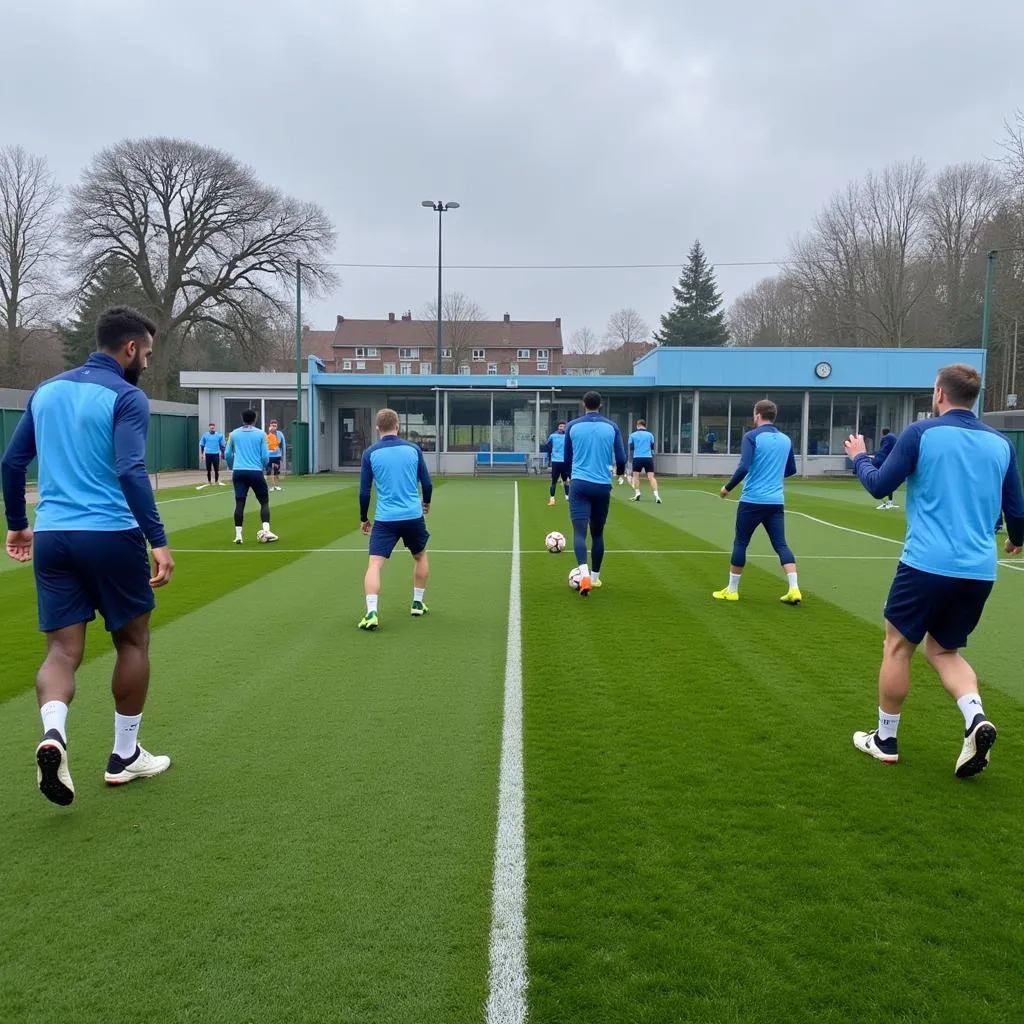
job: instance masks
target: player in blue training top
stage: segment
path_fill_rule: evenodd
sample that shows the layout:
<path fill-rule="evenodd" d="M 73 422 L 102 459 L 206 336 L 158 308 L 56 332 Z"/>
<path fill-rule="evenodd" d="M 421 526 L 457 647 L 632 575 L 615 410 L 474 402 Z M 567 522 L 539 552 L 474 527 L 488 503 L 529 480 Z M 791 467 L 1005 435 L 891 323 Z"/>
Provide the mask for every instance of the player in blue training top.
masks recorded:
<path fill-rule="evenodd" d="M 588 596 L 592 587 L 601 587 L 600 573 L 605 551 L 604 531 L 609 509 L 612 486 L 608 473 L 608 465 L 613 462 L 619 477 L 625 473 L 626 452 L 618 425 L 600 414 L 601 396 L 597 391 L 587 391 L 583 397 L 584 415 L 570 422 L 566 428 L 565 465 L 570 477 L 570 516 L 574 530 L 574 550 L 581 574 L 579 592 L 582 597 Z M 588 527 L 590 532 L 593 573 L 588 563 L 587 541 Z"/>
<path fill-rule="evenodd" d="M 42 383 L 32 395 L 2 460 L 2 484 L 8 527 L 5 550 L 16 562 L 34 561 L 40 630 L 46 634 L 46 658 L 35 679 L 44 735 L 36 750 L 37 783 L 44 796 L 58 805 L 69 805 L 76 794 L 68 766 L 66 718 L 75 692 L 75 674 L 83 659 L 87 625 L 99 610 L 116 649 L 112 688 L 115 703 L 114 744 L 103 779 L 112 786 L 161 773 L 171 765 L 169 756 L 149 754 L 137 742 L 149 681 L 149 619 L 155 604 L 153 590 L 170 582 L 174 566 L 144 461 L 149 417 L 149 399 L 136 385 L 151 352 L 156 326 L 144 315 L 126 306 L 105 310 L 96 324 L 97 349 L 82 366 Z M 26 470 L 38 456 L 38 502 L 33 533 L 26 509 Z M 146 542 L 152 547 L 154 571 L 150 571 Z"/>
<path fill-rule="evenodd" d="M 897 732 L 903 705 L 909 691 L 911 663 L 916 647 L 925 641 L 924 655 L 965 717 L 965 733 L 954 773 L 959 779 L 975 775 L 987 766 L 997 730 L 984 713 L 975 672 L 959 652 L 978 623 L 997 574 L 997 555 L 991 525 L 1002 509 L 1008 534 L 1005 552 L 1018 555 L 1024 543 L 1024 494 L 1015 452 L 1007 438 L 982 422 L 971 412 L 981 388 L 980 374 L 966 364 L 952 364 L 939 370 L 933 396 L 933 418 L 913 423 L 904 430 L 881 470 L 872 466 L 861 436 L 850 436 L 845 448 L 864 487 L 876 499 L 907 481 L 907 530 L 905 543 L 885 607 L 886 635 L 879 684 L 878 729 L 854 734 L 853 743 L 860 750 L 888 764 L 898 761 Z"/>
<path fill-rule="evenodd" d="M 248 493 L 251 489 L 259 504 L 262 526 L 256 537 L 268 543 L 278 541 L 278 536 L 272 532 L 268 486 L 266 475 L 269 459 L 267 436 L 263 431 L 255 426 L 256 410 L 248 409 L 242 413 L 243 426 L 230 432 L 226 447 L 226 459 L 231 470 L 235 496 L 234 524 L 235 528 L 234 544 L 239 545 L 243 544 L 243 530 L 244 514 Z"/>
<path fill-rule="evenodd" d="M 545 450 L 549 457 L 551 469 L 551 477 L 548 506 L 555 506 L 555 493 L 558 482 L 562 480 L 566 499 L 569 499 L 569 479 L 565 464 L 565 439 L 566 421 L 559 421 L 556 431 L 550 434 L 545 444 Z"/>
<path fill-rule="evenodd" d="M 785 540 L 784 479 L 797 473 L 791 438 L 776 428 L 777 407 L 773 401 L 764 399 L 754 405 L 754 429 L 746 433 L 742 440 L 740 463 L 732 478 L 719 492 L 723 499 L 743 480 L 743 488 L 737 510 L 735 535 L 728 586 L 712 594 L 716 600 L 738 601 L 740 579 L 746 560 L 746 551 L 753 534 L 759 525 L 763 526 L 787 576 L 789 588 L 780 600 L 784 603 L 796 605 L 803 599 L 799 590 L 795 556 Z"/>
<path fill-rule="evenodd" d="M 199 438 L 199 449 L 200 459 L 205 461 L 205 465 L 207 476 L 207 484 L 199 484 L 196 489 L 201 490 L 212 484 L 224 486 L 219 477 L 220 461 L 225 449 L 225 437 L 221 432 L 217 431 L 215 423 L 210 423 L 207 431 Z"/>
<path fill-rule="evenodd" d="M 645 473 L 652 490 L 656 503 L 661 503 L 653 459 L 655 440 L 654 434 L 647 429 L 645 419 L 637 419 L 636 428 L 628 437 L 628 446 L 632 454 L 632 483 L 635 492 L 632 501 L 639 501 L 641 497 L 640 484 L 640 474 Z"/>
<path fill-rule="evenodd" d="M 877 450 L 872 458 L 872 465 L 880 469 L 891 453 L 898 438 L 887 428 L 883 428 L 881 432 L 881 439 Z M 885 496 L 885 500 L 877 506 L 875 510 L 889 510 L 899 508 L 894 503 L 894 492 Z"/>
<path fill-rule="evenodd" d="M 378 629 L 378 604 L 382 569 L 400 539 L 414 559 L 412 616 L 419 617 L 427 613 L 424 597 L 429 575 L 429 563 L 426 549 L 429 536 L 424 516 L 429 513 L 432 494 L 432 483 L 421 448 L 399 437 L 399 416 L 393 409 L 384 408 L 376 415 L 376 427 L 380 440 L 363 453 L 360 483 L 360 518 L 362 532 L 370 537 L 368 566 L 364 579 L 366 614 L 358 625 L 361 630 Z M 375 520 L 369 520 L 370 491 L 375 484 L 377 493 Z"/>

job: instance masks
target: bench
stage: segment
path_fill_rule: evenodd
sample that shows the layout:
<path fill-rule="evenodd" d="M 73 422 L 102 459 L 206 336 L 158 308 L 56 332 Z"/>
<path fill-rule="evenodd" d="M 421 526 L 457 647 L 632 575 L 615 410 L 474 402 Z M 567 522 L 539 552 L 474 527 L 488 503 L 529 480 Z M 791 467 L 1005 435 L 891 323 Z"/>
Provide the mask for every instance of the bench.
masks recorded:
<path fill-rule="evenodd" d="M 477 452 L 474 465 L 474 475 L 485 475 L 490 473 L 507 474 L 528 474 L 530 457 L 527 453 L 509 452 Z"/>

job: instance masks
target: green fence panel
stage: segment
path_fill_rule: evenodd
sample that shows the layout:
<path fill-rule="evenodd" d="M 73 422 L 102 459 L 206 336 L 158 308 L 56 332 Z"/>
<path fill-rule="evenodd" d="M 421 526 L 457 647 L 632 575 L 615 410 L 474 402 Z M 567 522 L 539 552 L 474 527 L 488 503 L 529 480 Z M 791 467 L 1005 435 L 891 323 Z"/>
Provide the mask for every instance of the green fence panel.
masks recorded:
<path fill-rule="evenodd" d="M 151 414 L 146 453 L 147 468 L 153 473 L 195 468 L 198 449 L 198 418 L 157 413 Z"/>
<path fill-rule="evenodd" d="M 292 472 L 296 475 L 305 475 L 310 472 L 309 463 L 308 423 L 300 421 L 291 421 L 291 448 Z"/>
<path fill-rule="evenodd" d="M 1011 441 L 1015 448 L 1018 461 L 1018 466 L 1021 472 L 1022 480 L 1024 480 L 1024 430 L 1005 430 L 1001 432 Z"/>

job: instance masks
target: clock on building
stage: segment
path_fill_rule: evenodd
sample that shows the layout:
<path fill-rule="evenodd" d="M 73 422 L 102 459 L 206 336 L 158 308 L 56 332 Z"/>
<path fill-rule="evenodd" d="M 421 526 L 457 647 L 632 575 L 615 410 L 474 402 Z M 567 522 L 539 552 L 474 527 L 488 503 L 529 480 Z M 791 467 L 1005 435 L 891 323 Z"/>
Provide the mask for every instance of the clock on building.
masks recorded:
<path fill-rule="evenodd" d="M 831 375 L 832 369 L 831 364 L 825 361 L 821 361 L 815 367 L 814 372 L 819 379 L 826 379 Z"/>

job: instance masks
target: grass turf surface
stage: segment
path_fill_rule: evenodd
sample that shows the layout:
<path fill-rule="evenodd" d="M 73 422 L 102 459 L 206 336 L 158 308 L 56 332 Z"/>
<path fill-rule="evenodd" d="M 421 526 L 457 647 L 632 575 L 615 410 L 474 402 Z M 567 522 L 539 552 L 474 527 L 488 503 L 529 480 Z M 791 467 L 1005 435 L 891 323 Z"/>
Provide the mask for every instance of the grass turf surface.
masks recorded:
<path fill-rule="evenodd" d="M 787 528 L 799 560 L 805 604 L 795 609 L 778 604 L 785 583 L 763 537 L 756 539 L 737 605 L 710 601 L 725 580 L 735 504 L 712 497 L 713 482 L 664 482 L 664 505 L 629 504 L 616 487 L 602 589 L 583 602 L 564 583 L 572 558 L 539 551 L 548 529 L 568 530 L 563 502 L 549 510 L 542 481 L 520 481 L 530 1019 L 536 1021 L 789 1021 L 1018 1019 L 1017 963 L 1024 948 L 1024 888 L 1015 864 L 1020 845 L 1024 714 L 1018 629 L 1024 574 L 1006 568 L 968 653 L 981 675 L 986 708 L 1001 730 L 990 771 L 964 784 L 951 775 L 960 736 L 960 715 L 921 663 L 900 733 L 902 764 L 882 767 L 852 749 L 852 730 L 873 727 L 881 609 L 902 536 L 902 513 L 884 513 L 848 482 L 793 484 Z M 0 606 L 6 632 L 0 711 L 4 884 L 0 1010 L 3 1021 L 109 1020 L 130 1002 L 133 1016 L 186 1021 L 469 1021 L 483 1019 L 505 649 L 512 483 L 452 480 L 439 487 L 429 522 L 435 553 L 425 621 L 408 617 L 410 560 L 399 557 L 386 569 L 378 634 L 357 632 L 366 541 L 348 527 L 357 519 L 354 489 L 338 481 L 303 481 L 272 497 L 279 546 L 231 548 L 230 492 L 161 494 L 179 569 L 154 618 L 154 680 L 141 740 L 176 760 L 168 775 L 110 792 L 99 779 L 110 743 L 109 646 L 95 625 L 69 723 L 77 802 L 67 811 L 48 806 L 34 789 L 31 752 L 40 732 L 30 686 L 40 654 L 30 570 L 14 567 L 0 573 Z"/>

